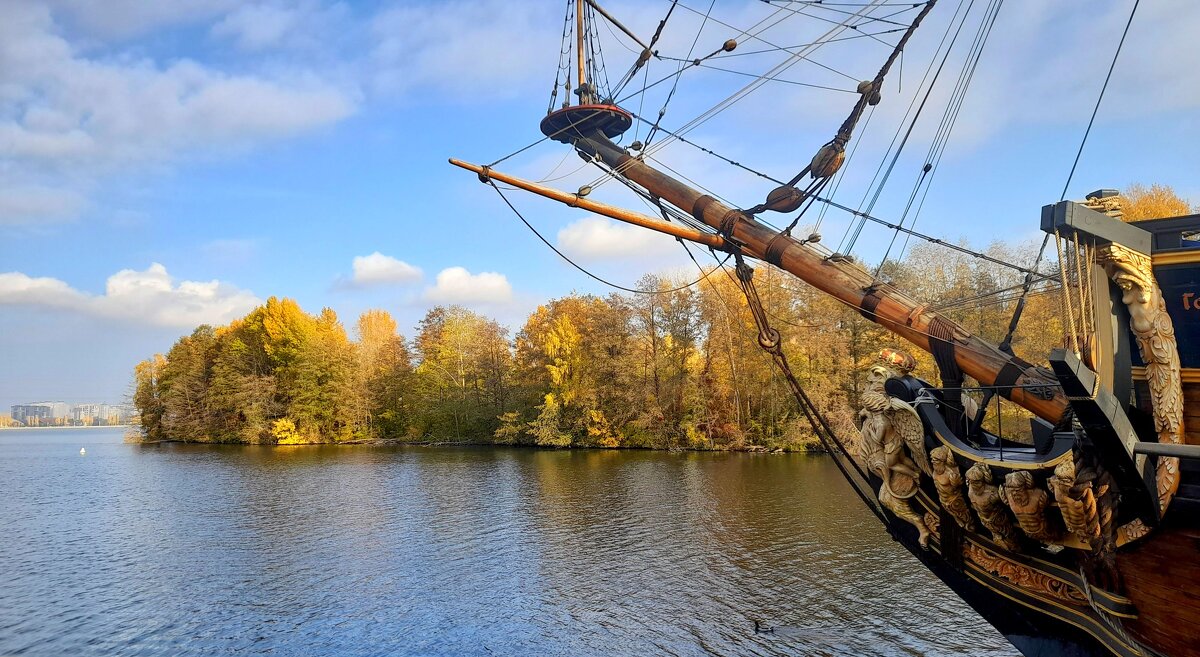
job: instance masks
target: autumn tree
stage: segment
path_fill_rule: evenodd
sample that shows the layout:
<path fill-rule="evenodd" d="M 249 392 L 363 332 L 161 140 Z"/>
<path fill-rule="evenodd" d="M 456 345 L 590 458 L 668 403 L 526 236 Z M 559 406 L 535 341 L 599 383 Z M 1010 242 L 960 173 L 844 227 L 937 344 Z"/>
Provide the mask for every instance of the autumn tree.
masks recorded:
<path fill-rule="evenodd" d="M 156 354 L 150 358 L 140 362 L 134 368 L 134 388 L 132 400 L 138 412 L 140 428 L 144 438 L 150 442 L 165 439 L 162 427 L 163 405 L 159 385 L 162 372 L 166 364 L 165 356 Z"/>
<path fill-rule="evenodd" d="M 1122 195 L 1124 200 L 1122 207 L 1125 221 L 1132 221 L 1181 216 L 1191 214 L 1193 210 L 1189 203 L 1177 194 L 1170 185 L 1152 184 L 1149 188 L 1139 183 L 1134 183 L 1129 186 Z"/>
<path fill-rule="evenodd" d="M 192 334 L 177 341 L 167 354 L 158 381 L 158 389 L 162 405 L 161 427 L 164 435 L 186 441 L 194 440 L 207 441 L 209 436 L 210 422 L 208 391 L 216 344 L 215 333 L 212 327 L 203 325 L 194 330 Z"/>
<path fill-rule="evenodd" d="M 361 314 L 356 325 L 358 344 L 358 372 L 357 385 L 366 403 L 363 421 L 369 424 L 378 436 L 391 438 L 402 437 L 408 428 L 411 417 L 413 376 L 411 358 L 406 342 L 397 329 L 397 324 L 390 314 L 382 310 L 369 310 Z"/>
<path fill-rule="evenodd" d="M 481 440 L 492 436 L 497 426 L 497 418 L 506 411 L 509 401 L 512 360 L 506 329 L 494 321 L 459 306 L 439 307 L 430 310 L 419 324 L 414 346 L 416 365 L 415 389 L 418 399 L 413 432 L 419 435 L 451 438 L 455 440 Z"/>

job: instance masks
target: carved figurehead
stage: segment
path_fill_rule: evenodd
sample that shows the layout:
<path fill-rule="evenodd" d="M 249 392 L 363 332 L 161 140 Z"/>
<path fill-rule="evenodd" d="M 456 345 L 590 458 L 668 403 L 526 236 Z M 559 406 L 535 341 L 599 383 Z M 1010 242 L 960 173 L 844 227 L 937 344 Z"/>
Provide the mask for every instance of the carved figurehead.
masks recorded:
<path fill-rule="evenodd" d="M 1059 537 L 1048 521 L 1045 511 L 1049 501 L 1049 494 L 1036 486 L 1032 475 L 1026 471 L 1017 471 L 1008 474 L 999 492 L 1001 500 L 1007 504 L 1015 516 L 1022 531 L 1032 539 L 1045 543 L 1055 543 Z"/>
<path fill-rule="evenodd" d="M 1088 544 L 1094 544 L 1100 537 L 1101 529 L 1092 481 L 1077 482 L 1075 462 L 1069 458 L 1058 465 L 1048 483 L 1056 503 L 1059 508 L 1067 530 L 1081 541 Z"/>
<path fill-rule="evenodd" d="M 932 464 L 934 484 L 941 504 L 954 519 L 959 526 L 968 531 L 975 531 L 975 524 L 969 508 L 964 496 L 964 482 L 952 452 L 948 446 L 943 445 L 931 450 L 930 455 Z"/>
<path fill-rule="evenodd" d="M 1184 427 L 1180 361 L 1172 322 L 1166 310 L 1165 301 L 1154 278 L 1150 257 L 1116 243 L 1111 243 L 1097 249 L 1097 260 L 1109 277 L 1123 291 L 1122 300 L 1130 312 L 1130 328 L 1137 342 L 1142 359 L 1146 363 L 1147 377 L 1154 412 L 1155 428 L 1160 443 L 1181 443 Z M 1176 457 L 1158 459 L 1156 477 L 1160 509 L 1165 510 L 1179 485 L 1179 463 Z"/>
<path fill-rule="evenodd" d="M 919 489 L 920 472 L 931 472 L 924 448 L 924 428 L 915 410 L 902 400 L 891 397 L 885 392 L 884 383 L 894 375 L 889 363 L 872 366 L 868 374 L 867 386 L 861 397 L 862 408 L 857 418 L 862 437 L 861 455 L 868 469 L 883 480 L 878 495 L 879 503 L 918 529 L 921 547 L 926 547 L 930 533 L 922 518 L 911 507 L 908 501 Z"/>
<path fill-rule="evenodd" d="M 968 489 L 968 497 L 982 524 L 992 535 L 995 541 L 1010 550 L 1016 551 L 1020 549 L 1020 543 L 1006 504 L 1001 500 L 998 487 L 994 485 L 990 468 L 985 463 L 976 463 L 965 473 Z"/>

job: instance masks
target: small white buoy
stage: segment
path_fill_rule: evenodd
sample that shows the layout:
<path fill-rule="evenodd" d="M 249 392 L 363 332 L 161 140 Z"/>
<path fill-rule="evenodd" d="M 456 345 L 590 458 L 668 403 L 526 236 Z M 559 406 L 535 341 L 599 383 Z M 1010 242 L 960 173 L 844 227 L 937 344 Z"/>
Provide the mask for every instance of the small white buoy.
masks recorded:
<path fill-rule="evenodd" d="M 86 454 L 86 448 L 82 448 L 82 446 L 79 453 L 81 456 L 85 456 Z"/>

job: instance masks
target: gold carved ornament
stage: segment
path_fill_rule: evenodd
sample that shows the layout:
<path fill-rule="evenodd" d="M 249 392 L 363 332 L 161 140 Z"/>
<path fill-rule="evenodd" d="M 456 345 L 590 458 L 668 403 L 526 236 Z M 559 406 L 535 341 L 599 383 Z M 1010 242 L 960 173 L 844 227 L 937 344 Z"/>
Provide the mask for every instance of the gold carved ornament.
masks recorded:
<path fill-rule="evenodd" d="M 1097 249 L 1097 260 L 1109 277 L 1123 291 L 1122 300 L 1130 312 L 1130 328 L 1136 340 L 1142 359 L 1146 365 L 1147 381 L 1151 396 L 1155 427 L 1159 443 L 1178 444 L 1183 442 L 1184 426 L 1180 360 L 1173 325 L 1167 310 L 1165 301 L 1154 277 L 1150 257 L 1112 242 Z M 1158 457 L 1156 479 L 1160 509 L 1165 511 L 1178 487 L 1180 478 L 1179 459 L 1175 457 Z"/>
<path fill-rule="evenodd" d="M 1027 471 L 1016 471 L 1008 474 L 999 490 L 1000 499 L 1009 506 L 1014 515 L 1021 530 L 1032 539 L 1049 544 L 1057 542 L 1058 537 L 1056 529 L 1050 523 L 1046 513 L 1046 508 L 1049 504 L 1049 494 L 1036 486 L 1032 474 Z"/>
<path fill-rule="evenodd" d="M 1076 466 L 1073 460 L 1067 459 L 1058 465 L 1048 483 L 1067 530 L 1084 543 L 1094 546 L 1101 536 L 1101 527 L 1099 513 L 1092 481 L 1080 481 L 1076 473 Z"/>
<path fill-rule="evenodd" d="M 991 470 L 985 463 L 976 463 L 967 470 L 966 475 L 968 490 L 968 498 L 983 525 L 992 535 L 995 541 L 1011 551 L 1019 551 L 1021 547 L 1008 507 L 1001 498 L 998 487 L 994 485 Z"/>
<path fill-rule="evenodd" d="M 975 532 L 975 523 L 963 493 L 964 482 L 958 466 L 952 452 L 948 446 L 943 445 L 931 450 L 930 455 L 933 471 L 933 478 L 938 497 L 942 505 L 959 526 L 965 530 Z"/>
<path fill-rule="evenodd" d="M 869 371 L 866 388 L 860 398 L 862 407 L 856 418 L 862 437 L 861 455 L 868 469 L 883 479 L 877 495 L 879 502 L 899 518 L 913 525 L 919 531 L 919 544 L 927 549 L 930 532 L 921 515 L 914 511 L 909 502 L 919 489 L 919 479 L 922 472 L 931 473 L 924 447 L 924 427 L 915 410 L 904 401 L 890 397 L 885 391 L 884 382 L 896 374 L 889 366 L 899 367 L 906 374 L 915 363 L 910 357 L 904 362 L 890 358 L 895 352 L 886 349 L 880 358 L 885 364 L 873 366 Z"/>
<path fill-rule="evenodd" d="M 1090 605 L 1084 592 L 1074 585 L 1022 564 L 1011 561 L 969 541 L 963 543 L 963 554 L 965 558 L 987 572 L 998 577 L 1019 588 L 1037 594 L 1054 598 L 1075 605 Z M 933 535 L 940 540 L 940 518 L 932 512 L 926 512 L 924 519 Z"/>
<path fill-rule="evenodd" d="M 964 546 L 965 557 L 986 571 L 1024 590 L 1037 594 L 1047 596 L 1076 605 L 1090 605 L 1084 592 L 1071 584 L 1024 565 L 1006 559 L 968 541 Z"/>

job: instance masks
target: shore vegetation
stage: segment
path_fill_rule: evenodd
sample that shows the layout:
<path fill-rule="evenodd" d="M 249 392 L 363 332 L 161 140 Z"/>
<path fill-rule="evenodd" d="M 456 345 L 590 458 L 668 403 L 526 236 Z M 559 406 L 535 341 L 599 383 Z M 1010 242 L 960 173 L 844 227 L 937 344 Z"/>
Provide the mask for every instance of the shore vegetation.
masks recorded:
<path fill-rule="evenodd" d="M 381 309 L 364 312 L 349 329 L 330 308 L 311 314 L 290 299 L 275 298 L 225 327 L 202 326 L 136 367 L 134 396 L 143 440 L 286 444 L 377 441 L 486 443 L 554 447 L 804 450 L 817 446 L 783 379 L 757 343 L 753 318 L 731 271 L 719 267 L 694 286 L 677 289 L 682 281 L 648 274 L 637 285 L 642 294 L 572 295 L 542 303 L 515 333 L 488 316 L 456 305 L 430 308 L 409 340 L 400 334 L 393 316 Z M 783 335 L 791 366 L 817 405 L 842 435 L 854 435 L 852 414 L 865 381 L 863 371 L 883 346 L 905 346 L 859 313 L 766 265 L 760 265 L 755 278 L 772 323 Z M 1020 273 L 922 244 L 912 246 L 903 262 L 886 262 L 880 274 L 984 338 L 1001 341 L 1016 295 L 993 293 L 1020 285 Z M 1057 293 L 1035 288 L 1013 348 L 1030 358 L 1044 358 L 1060 334 Z M 1031 260 L 1037 247 L 992 245 L 991 254 L 1007 261 Z M 922 358 L 918 375 L 937 382 L 931 358 Z"/>

